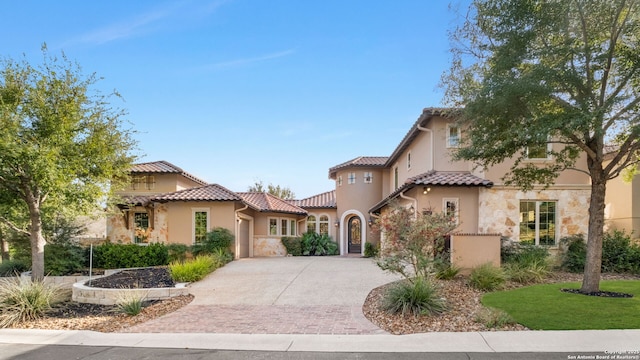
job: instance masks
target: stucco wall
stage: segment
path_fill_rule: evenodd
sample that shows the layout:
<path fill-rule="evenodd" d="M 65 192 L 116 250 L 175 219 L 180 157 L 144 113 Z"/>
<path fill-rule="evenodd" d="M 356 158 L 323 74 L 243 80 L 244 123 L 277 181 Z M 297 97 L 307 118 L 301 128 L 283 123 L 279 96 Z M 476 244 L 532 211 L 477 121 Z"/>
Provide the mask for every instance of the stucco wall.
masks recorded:
<path fill-rule="evenodd" d="M 193 213 L 195 210 L 202 211 L 209 211 L 209 230 L 219 226 L 228 229 L 231 233 L 235 235 L 235 206 L 234 202 L 226 201 L 219 201 L 217 202 L 169 202 L 164 204 L 167 210 L 166 214 L 168 239 L 168 243 L 179 243 L 187 245 L 192 245 L 194 240 L 193 227 L 194 222 Z"/>
<path fill-rule="evenodd" d="M 489 189 L 481 188 L 479 192 L 479 216 L 478 233 L 498 233 L 517 241 L 520 235 L 519 222 L 519 212 L 520 200 L 557 200 L 557 218 L 556 222 L 558 239 L 567 236 L 577 234 L 588 235 L 588 211 L 590 192 L 588 188 L 573 187 L 569 188 L 550 188 L 546 190 L 536 190 L 525 192 L 512 188 L 496 187 Z"/>
<path fill-rule="evenodd" d="M 458 199 L 458 205 L 459 223 L 456 231 L 468 233 L 474 233 L 478 231 L 478 187 L 456 187 L 430 186 L 430 190 L 427 194 L 423 194 L 423 187 L 417 187 L 408 192 L 409 196 L 416 198 L 418 201 L 418 212 L 429 210 L 439 213 L 443 211 L 443 201 L 445 198 L 450 199 Z"/>
<path fill-rule="evenodd" d="M 470 273 L 472 269 L 486 263 L 490 263 L 496 267 L 500 267 L 500 248 L 501 244 L 500 235 L 468 234 L 456 234 L 451 236 L 451 261 L 453 265 L 461 268 L 461 272 L 465 274 Z"/>
<path fill-rule="evenodd" d="M 606 221 L 605 225 L 606 229 L 615 229 L 628 231 L 628 233 L 633 232 L 633 237 L 637 239 L 640 235 L 640 176 L 635 176 L 631 182 L 626 182 L 620 176 L 607 182 L 605 216 Z"/>

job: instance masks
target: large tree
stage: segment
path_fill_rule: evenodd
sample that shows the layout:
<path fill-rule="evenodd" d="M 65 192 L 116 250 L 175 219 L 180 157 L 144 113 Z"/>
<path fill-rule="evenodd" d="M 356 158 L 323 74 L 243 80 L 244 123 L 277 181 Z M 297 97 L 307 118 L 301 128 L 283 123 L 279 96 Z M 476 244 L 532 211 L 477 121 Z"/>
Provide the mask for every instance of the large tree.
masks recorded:
<path fill-rule="evenodd" d="M 255 184 L 248 187 L 248 192 L 265 192 L 280 198 L 288 200 L 295 198 L 295 194 L 289 187 L 277 185 L 270 184 L 265 188 L 263 181 L 261 180 L 255 182 Z"/>
<path fill-rule="evenodd" d="M 635 171 L 638 163 L 640 124 L 640 3 L 636 0 L 474 0 L 471 5 L 465 22 L 452 32 L 454 58 L 451 69 L 442 76 L 449 104 L 461 108 L 461 125 L 468 126 L 466 140 L 457 155 L 487 168 L 512 157 L 516 163 L 504 179 L 506 183 L 530 190 L 534 184 L 551 184 L 560 172 L 569 169 L 585 172 L 591 180 L 586 266 L 581 291 L 585 293 L 599 291 L 606 183 L 629 169 Z M 540 146 L 551 142 L 559 144 L 550 155 L 553 160 L 543 166 L 522 162 L 527 153 L 522 150 L 530 146 Z M 586 160 L 586 170 L 577 169 L 576 162 L 582 155 Z"/>
<path fill-rule="evenodd" d="M 44 275 L 44 254 L 43 219 L 52 218 L 57 214 L 68 216 L 91 213 L 103 205 L 111 188 L 109 184 L 125 179 L 125 174 L 134 159 L 131 153 L 135 145 L 132 131 L 123 127 L 123 110 L 112 108 L 108 101 L 112 97 L 100 93 L 94 86 L 99 79 L 94 74 L 86 76 L 82 74 L 79 65 L 67 59 L 63 54 L 59 57 L 49 55 L 43 45 L 43 62 L 35 66 L 29 63 L 26 58 L 19 60 L 5 59 L 0 62 L 0 151 L 0 193 L 11 198 L 22 206 L 28 216 L 27 228 L 8 217 L 0 216 L 0 220 L 13 230 L 29 236 L 32 256 L 32 279 L 41 279 Z"/>

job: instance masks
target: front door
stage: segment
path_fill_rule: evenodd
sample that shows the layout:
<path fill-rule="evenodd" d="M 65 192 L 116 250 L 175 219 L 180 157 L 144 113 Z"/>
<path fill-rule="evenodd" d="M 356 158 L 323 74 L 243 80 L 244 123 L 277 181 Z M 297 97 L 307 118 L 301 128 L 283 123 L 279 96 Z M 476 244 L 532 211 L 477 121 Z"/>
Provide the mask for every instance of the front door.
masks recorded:
<path fill-rule="evenodd" d="M 362 224 L 360 219 L 356 215 L 348 220 L 348 253 L 361 253 L 361 241 L 362 243 L 361 234 L 362 234 L 361 229 Z"/>

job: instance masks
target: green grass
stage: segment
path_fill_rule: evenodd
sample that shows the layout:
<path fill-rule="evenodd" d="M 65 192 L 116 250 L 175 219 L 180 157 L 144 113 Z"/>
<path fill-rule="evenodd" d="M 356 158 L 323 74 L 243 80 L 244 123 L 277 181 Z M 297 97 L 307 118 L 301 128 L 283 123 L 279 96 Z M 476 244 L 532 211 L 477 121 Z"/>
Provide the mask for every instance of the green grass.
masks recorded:
<path fill-rule="evenodd" d="M 507 291 L 501 291 L 487 294 L 482 297 L 482 305 L 503 310 L 519 323 L 531 329 L 540 330 L 573 330 L 596 329 L 640 329 L 640 281 L 619 281 L 602 281 L 600 287 L 601 291 L 610 291 L 634 294 L 634 298 L 610 298 L 590 296 L 561 292 L 560 288 L 573 288 L 577 289 L 581 286 L 579 282 L 535 285 Z"/>

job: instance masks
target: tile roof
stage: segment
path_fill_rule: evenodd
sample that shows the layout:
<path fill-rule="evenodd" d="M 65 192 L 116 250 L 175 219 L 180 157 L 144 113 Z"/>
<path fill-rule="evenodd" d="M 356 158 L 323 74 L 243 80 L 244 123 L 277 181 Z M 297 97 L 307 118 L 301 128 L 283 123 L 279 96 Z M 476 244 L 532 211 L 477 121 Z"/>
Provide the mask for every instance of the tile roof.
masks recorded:
<path fill-rule="evenodd" d="M 195 175 L 190 174 L 179 167 L 172 164 L 163 160 L 161 161 L 150 162 L 134 164 L 130 170 L 130 173 L 134 174 L 139 173 L 174 173 L 182 175 L 185 177 L 190 179 L 201 185 L 207 185 L 207 182 L 194 176 Z"/>
<path fill-rule="evenodd" d="M 387 197 L 376 204 L 368 212 L 376 212 L 386 205 L 393 199 L 399 196 L 399 194 L 416 186 L 476 186 L 493 187 L 493 182 L 492 181 L 478 177 L 468 172 L 456 172 L 431 171 L 415 176 L 406 180 L 404 184 L 397 189 Z"/>
<path fill-rule="evenodd" d="M 492 181 L 478 177 L 468 172 L 454 172 L 434 171 L 430 171 L 408 179 L 404 184 L 427 185 L 460 186 L 485 186 L 490 187 L 494 184 Z"/>
<path fill-rule="evenodd" d="M 178 201 L 242 201 L 242 199 L 235 193 L 218 184 L 210 184 L 204 186 L 182 190 L 170 193 L 162 194 L 154 197 L 150 200 L 159 202 Z"/>
<path fill-rule="evenodd" d="M 132 205 L 133 206 L 147 206 L 151 197 L 150 196 L 132 195 L 122 195 L 121 198 L 121 203 L 117 205 L 122 208 L 126 208 Z"/>
<path fill-rule="evenodd" d="M 417 127 L 423 127 L 435 116 L 440 116 L 447 117 L 459 110 L 455 108 L 437 108 L 432 107 L 428 108 L 424 108 L 422 113 L 404 137 L 388 159 L 385 165 L 390 167 L 397 159 L 408 147 L 415 138 L 416 138 L 420 131 Z"/>
<path fill-rule="evenodd" d="M 297 214 L 307 214 L 306 210 L 294 205 L 287 201 L 265 192 L 241 192 L 236 194 L 242 198 L 243 202 L 245 203 L 255 210 L 262 212 L 275 212 Z"/>
<path fill-rule="evenodd" d="M 345 162 L 330 168 L 329 171 L 329 177 L 332 178 L 334 177 L 337 170 L 345 168 L 354 167 L 384 167 L 389 157 L 383 156 L 361 156 Z"/>
<path fill-rule="evenodd" d="M 336 195 L 335 189 L 333 190 L 299 200 L 288 200 L 288 202 L 296 206 L 303 208 L 337 208 Z"/>

